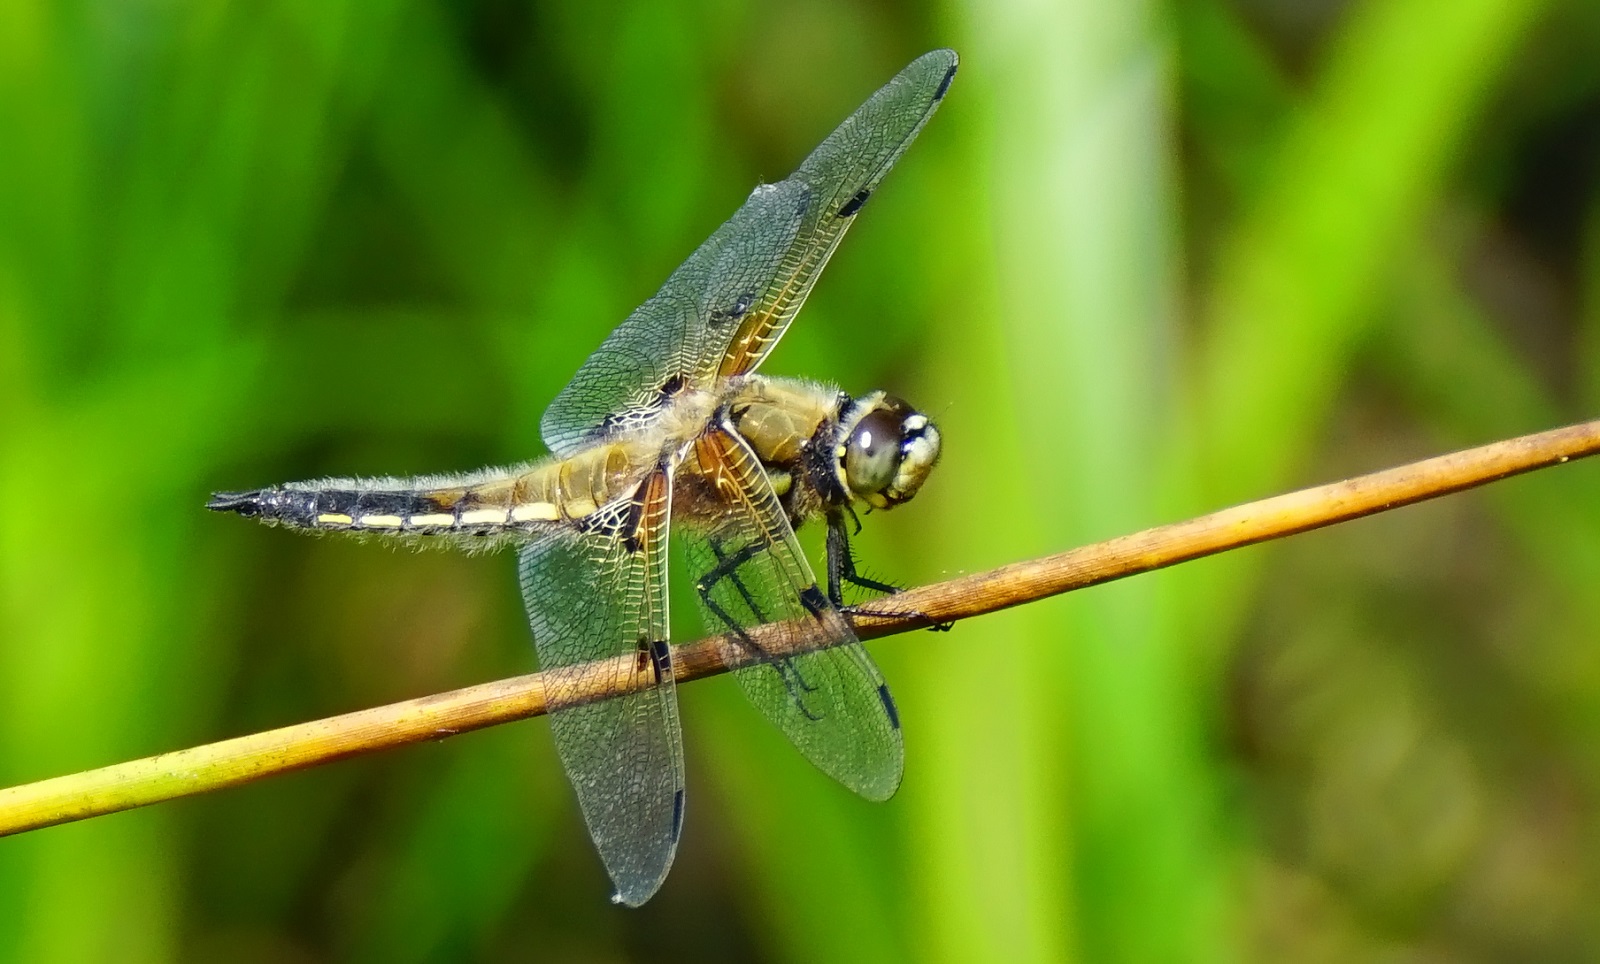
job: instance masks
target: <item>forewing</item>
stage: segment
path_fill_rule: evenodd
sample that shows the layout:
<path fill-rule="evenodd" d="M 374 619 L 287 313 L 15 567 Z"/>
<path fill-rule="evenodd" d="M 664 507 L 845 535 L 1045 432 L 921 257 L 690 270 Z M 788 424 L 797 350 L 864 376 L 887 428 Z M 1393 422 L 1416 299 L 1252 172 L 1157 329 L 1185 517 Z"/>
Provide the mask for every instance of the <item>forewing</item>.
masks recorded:
<path fill-rule="evenodd" d="M 938 106 L 957 68 L 958 58 L 953 50 L 935 50 L 916 59 L 857 109 L 807 157 L 798 170 L 779 186 L 800 183 L 811 200 L 794 242 L 761 300 L 743 319 L 719 352 L 718 372 L 725 377 L 754 371 L 776 344 L 804 302 L 839 241 L 881 180 L 912 142 Z"/>
<path fill-rule="evenodd" d="M 785 181 L 757 187 L 742 207 L 671 275 L 661 289 L 613 331 L 546 411 L 540 424 L 543 438 L 552 451 L 564 455 L 610 429 L 651 419 L 671 395 L 686 388 L 711 389 L 719 377 L 751 372 L 761 363 L 794 318 L 849 224 L 937 107 L 957 67 L 956 53 L 940 49 L 919 57 L 857 109 Z"/>
<path fill-rule="evenodd" d="M 899 786 L 903 765 L 903 745 L 896 711 L 883 677 L 846 622 L 821 591 L 766 476 L 747 445 L 728 429 L 712 428 L 696 442 L 694 458 L 719 512 L 694 519 L 694 530 L 688 534 L 689 561 L 707 626 L 711 631 L 739 633 L 764 623 L 791 623 L 790 637 L 759 651 L 748 635 L 741 638 L 761 662 L 734 672 L 749 699 L 784 732 L 808 760 L 851 789 L 874 801 L 889 798 Z M 814 648 L 796 655 L 777 655 L 801 645 Z"/>
<path fill-rule="evenodd" d="M 558 753 L 575 791 L 592 838 L 616 887 L 615 901 L 636 907 L 656 892 L 670 867 L 681 829 L 684 797 L 684 771 L 679 720 L 669 651 L 666 546 L 672 485 L 671 469 L 664 465 L 648 475 L 632 498 L 613 503 L 574 529 L 559 531 L 523 547 L 519 552 L 520 582 L 541 666 L 552 681 L 547 693 L 554 704 L 579 692 L 578 666 L 592 661 L 630 655 L 626 678 L 616 683 L 643 683 L 641 692 L 552 712 L 550 724 Z"/>
<path fill-rule="evenodd" d="M 732 330 L 766 293 L 792 246 L 810 201 L 804 184 L 785 182 L 757 187 L 737 212 L 672 273 L 657 293 L 637 309 L 608 336 L 546 410 L 540 424 L 545 444 L 556 454 L 569 454 L 597 436 L 653 417 L 673 394 L 685 388 L 705 388 Z"/>

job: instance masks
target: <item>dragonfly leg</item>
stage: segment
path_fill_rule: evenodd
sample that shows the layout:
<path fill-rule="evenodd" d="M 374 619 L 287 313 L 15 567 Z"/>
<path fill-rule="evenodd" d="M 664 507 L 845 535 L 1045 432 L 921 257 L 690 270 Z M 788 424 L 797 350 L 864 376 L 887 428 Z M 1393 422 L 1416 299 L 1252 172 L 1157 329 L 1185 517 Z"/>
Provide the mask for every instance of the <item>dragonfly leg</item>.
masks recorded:
<path fill-rule="evenodd" d="M 843 598 L 843 587 L 845 583 L 870 591 L 891 594 L 901 592 L 901 587 L 864 576 L 858 572 L 854 554 L 850 547 L 849 536 L 842 514 L 835 514 L 828 517 L 827 557 L 829 597 L 836 607 L 842 610 L 847 608 Z"/>
<path fill-rule="evenodd" d="M 827 553 L 829 597 L 836 607 L 847 613 L 855 613 L 855 607 L 846 605 L 843 600 L 843 584 L 848 583 L 857 587 L 890 595 L 903 591 L 901 587 L 862 576 L 857 570 L 854 555 L 849 543 L 849 535 L 842 515 L 830 515 L 828 522 Z M 952 622 L 933 623 L 928 629 L 937 632 L 947 632 L 954 626 Z M 909 610 L 904 615 L 927 619 L 926 614 Z"/>

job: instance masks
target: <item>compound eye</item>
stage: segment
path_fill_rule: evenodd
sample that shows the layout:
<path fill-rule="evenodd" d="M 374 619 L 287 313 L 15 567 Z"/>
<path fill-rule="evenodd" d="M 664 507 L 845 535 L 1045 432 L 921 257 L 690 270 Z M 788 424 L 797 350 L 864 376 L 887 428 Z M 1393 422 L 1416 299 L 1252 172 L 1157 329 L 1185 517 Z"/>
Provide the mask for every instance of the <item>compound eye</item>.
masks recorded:
<path fill-rule="evenodd" d="M 887 489 L 895 479 L 901 459 L 901 419 L 886 409 L 878 409 L 867 413 L 855 426 L 847 443 L 844 461 L 846 481 L 853 492 L 860 495 L 880 493 Z"/>

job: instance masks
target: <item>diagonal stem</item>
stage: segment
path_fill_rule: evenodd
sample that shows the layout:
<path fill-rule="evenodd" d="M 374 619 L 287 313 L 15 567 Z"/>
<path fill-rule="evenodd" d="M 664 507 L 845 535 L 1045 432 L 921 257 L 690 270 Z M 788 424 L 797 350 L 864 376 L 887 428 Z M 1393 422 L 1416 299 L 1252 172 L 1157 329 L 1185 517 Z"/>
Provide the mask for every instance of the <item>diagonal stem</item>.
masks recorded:
<path fill-rule="evenodd" d="M 1259 501 L 1069 551 L 909 590 L 851 611 L 852 620 L 861 638 L 874 638 L 960 620 L 1247 545 L 1365 516 L 1600 453 L 1599 420 L 1508 440 Z M 0 835 L 7 835 L 209 791 L 370 752 L 448 736 L 628 693 L 652 684 L 651 674 L 634 673 L 635 656 L 631 654 L 562 671 L 560 684 L 544 672 L 520 676 L 0 790 Z M 750 630 L 753 648 L 726 634 L 674 648 L 675 675 L 679 682 L 722 673 L 759 659 L 794 655 L 800 635 L 767 625 Z"/>

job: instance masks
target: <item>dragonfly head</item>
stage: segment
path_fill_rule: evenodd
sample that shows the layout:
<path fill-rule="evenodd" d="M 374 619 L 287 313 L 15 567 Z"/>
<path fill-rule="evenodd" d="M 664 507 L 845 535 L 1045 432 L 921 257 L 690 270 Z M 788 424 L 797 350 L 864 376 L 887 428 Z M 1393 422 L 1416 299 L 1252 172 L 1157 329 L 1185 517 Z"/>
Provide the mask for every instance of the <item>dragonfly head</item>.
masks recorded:
<path fill-rule="evenodd" d="M 847 492 L 878 509 L 891 508 L 912 498 L 938 460 L 940 453 L 940 435 L 928 418 L 900 398 L 875 391 L 847 407 L 841 419 L 840 442 L 836 450 L 838 479 Z"/>

